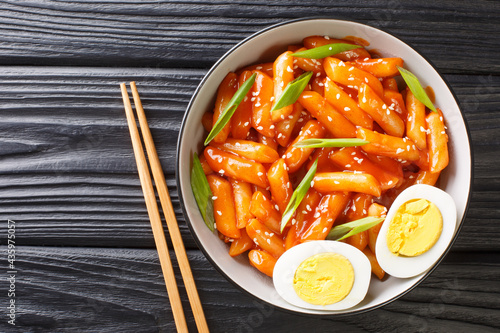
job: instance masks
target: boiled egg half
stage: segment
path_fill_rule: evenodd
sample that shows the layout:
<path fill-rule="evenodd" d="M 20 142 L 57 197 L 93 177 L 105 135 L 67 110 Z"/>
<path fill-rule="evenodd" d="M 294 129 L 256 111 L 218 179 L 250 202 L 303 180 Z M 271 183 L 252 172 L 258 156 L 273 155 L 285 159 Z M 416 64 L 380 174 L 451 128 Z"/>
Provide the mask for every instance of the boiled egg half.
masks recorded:
<path fill-rule="evenodd" d="M 394 201 L 380 230 L 376 244 L 376 254 L 377 260 L 382 269 L 392 276 L 399 278 L 409 278 L 423 273 L 430 269 L 439 259 L 446 250 L 452 239 L 457 226 L 457 217 L 456 206 L 452 197 L 441 189 L 428 185 L 419 184 L 410 187 L 403 191 Z"/>
<path fill-rule="evenodd" d="M 366 256 L 356 248 L 345 243 L 325 240 L 326 241 L 312 241 L 300 244 L 286 251 L 278 260 L 274 268 L 273 281 L 275 288 L 280 296 L 288 302 L 298 307 L 319 310 L 343 310 L 354 306 L 364 299 L 369 287 L 371 276 L 371 268 L 370 263 Z"/>

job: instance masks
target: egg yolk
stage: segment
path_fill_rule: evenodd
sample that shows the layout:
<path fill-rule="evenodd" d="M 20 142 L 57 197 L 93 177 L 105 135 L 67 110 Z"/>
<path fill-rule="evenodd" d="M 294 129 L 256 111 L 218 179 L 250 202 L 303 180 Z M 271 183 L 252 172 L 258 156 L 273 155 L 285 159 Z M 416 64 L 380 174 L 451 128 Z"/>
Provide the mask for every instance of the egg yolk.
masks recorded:
<path fill-rule="evenodd" d="M 322 253 L 310 257 L 302 262 L 297 269 L 294 276 L 293 285 L 295 291 L 299 297 L 310 304 L 319 305 L 326 305 L 338 302 L 345 298 L 351 291 L 354 281 L 354 270 L 349 260 L 345 257 L 339 254 L 333 253 Z"/>
<path fill-rule="evenodd" d="M 417 256 L 429 250 L 437 241 L 441 234 L 443 226 L 443 221 L 441 213 L 435 204 L 425 199 L 415 199 L 407 202 L 399 207 L 389 226 L 387 234 L 387 244 L 390 251 L 397 255 L 410 256 Z"/>

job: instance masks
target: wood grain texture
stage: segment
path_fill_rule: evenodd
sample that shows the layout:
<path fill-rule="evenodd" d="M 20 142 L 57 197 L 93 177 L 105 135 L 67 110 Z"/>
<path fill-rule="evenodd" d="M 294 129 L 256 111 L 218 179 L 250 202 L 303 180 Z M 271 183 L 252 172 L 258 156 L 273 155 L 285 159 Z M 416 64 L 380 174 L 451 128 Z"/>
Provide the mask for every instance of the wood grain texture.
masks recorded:
<path fill-rule="evenodd" d="M 174 158 L 178 131 L 190 96 L 206 71 L 202 70 L 117 68 L 41 67 L 4 67 L 0 74 L 0 108 L 2 115 L 0 122 L 0 220 L 12 219 L 18 222 L 19 242 L 26 245 L 62 245 L 150 247 L 154 245 L 138 178 L 118 85 L 121 81 L 138 81 L 138 86 L 154 139 L 156 143 L 186 247 L 197 248 L 184 222 L 176 191 Z M 475 160 L 474 192 L 467 220 L 453 250 L 498 250 L 500 233 L 497 227 L 500 210 L 497 204 L 500 198 L 499 179 L 496 166 L 500 164 L 500 144 L 496 138 L 500 124 L 500 76 L 447 75 L 447 79 L 456 93 L 470 127 Z"/>
<path fill-rule="evenodd" d="M 17 327 L 10 327 L 1 310 L 0 332 L 174 332 L 174 324 L 140 186 L 118 86 L 120 82 L 136 81 L 158 151 L 207 319 L 212 332 L 451 332 L 500 332 L 500 267 L 499 254 L 500 178 L 497 173 L 500 162 L 500 64 L 497 59 L 500 49 L 500 3 L 496 1 L 407 1 L 240 0 L 200 1 L 77 0 L 1 0 L 0 10 L 0 253 L 6 253 L 6 219 L 16 220 L 17 269 L 16 298 L 18 308 Z M 227 282 L 209 263 L 197 247 L 182 215 L 176 190 L 174 158 L 178 132 L 189 99 L 208 68 L 231 47 L 258 30 L 287 20 L 313 16 L 352 20 L 378 27 L 395 34 L 429 58 L 446 77 L 457 96 L 469 124 L 475 157 L 472 201 L 464 226 L 449 255 L 424 283 L 400 299 L 382 308 L 360 315 L 330 318 L 307 317 L 283 312 L 256 301 Z M 175 259 L 174 266 L 190 331 L 196 329 Z M 0 275 L 0 294 L 7 290 L 5 269 Z M 4 295 L 0 302 L 4 309 Z"/>
<path fill-rule="evenodd" d="M 19 305 L 17 330 L 26 332 L 174 332 L 174 326 L 156 252 L 152 250 L 129 249 L 20 247 L 18 251 L 18 270 L 16 286 L 16 298 Z M 314 327 L 315 332 L 401 332 L 402 327 L 407 332 L 492 332 L 500 330 L 500 287 L 497 282 L 500 278 L 500 263 L 497 256 L 450 255 L 436 271 L 418 287 L 400 299 L 380 309 L 367 313 L 353 316 L 317 318 L 293 315 L 270 307 L 239 291 L 212 268 L 199 251 L 189 251 L 188 256 L 191 263 L 211 332 L 302 332 Z M 190 309 L 180 275 L 176 274 L 185 310 Z M 4 320 L 0 320 L 0 331 L 6 332 L 11 331 Z M 186 312 L 190 330 L 195 331 L 194 319 Z"/>
<path fill-rule="evenodd" d="M 500 64 L 496 61 L 500 48 L 499 23 L 500 7 L 499 2 L 482 0 L 472 2 L 440 0 L 430 2 L 423 0 L 408 2 L 398 1 L 371 1 L 367 2 L 306 0 L 302 1 L 216 1 L 124 1 L 114 0 L 99 2 L 90 0 L 72 1 L 9 0 L 1 2 L 0 11 L 0 58 L 3 65 L 151 66 L 156 67 L 186 67 L 207 68 L 235 44 L 262 28 L 291 19 L 318 16 L 356 21 L 381 28 L 400 37 L 420 50 L 445 72 L 476 73 L 500 73 Z"/>

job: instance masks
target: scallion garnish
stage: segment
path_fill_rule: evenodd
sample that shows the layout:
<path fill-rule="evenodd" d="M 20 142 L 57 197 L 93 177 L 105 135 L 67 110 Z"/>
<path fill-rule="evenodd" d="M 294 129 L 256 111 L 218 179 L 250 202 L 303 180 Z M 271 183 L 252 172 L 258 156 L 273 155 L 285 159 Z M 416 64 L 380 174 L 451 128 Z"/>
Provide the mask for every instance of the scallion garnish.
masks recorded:
<path fill-rule="evenodd" d="M 252 87 L 255 81 L 256 77 L 256 72 L 246 80 L 236 92 L 226 106 L 220 117 L 217 120 L 209 134 L 206 139 L 204 143 L 205 146 L 225 127 L 241 102 L 247 94 Z"/>
<path fill-rule="evenodd" d="M 334 44 L 329 44 L 298 52 L 292 54 L 292 56 L 296 57 L 314 59 L 320 59 L 340 53 L 346 51 L 358 48 L 361 48 L 361 46 L 357 45 L 342 43 L 332 43 Z"/>
<path fill-rule="evenodd" d="M 335 147 L 348 147 L 359 146 L 364 145 L 370 142 L 357 138 L 346 138 L 326 139 L 312 138 L 308 139 L 302 140 L 294 144 L 295 147 L 300 148 L 312 148 Z"/>
<path fill-rule="evenodd" d="M 331 230 L 325 239 L 331 240 L 338 241 L 354 235 L 369 229 L 385 220 L 385 217 L 368 217 L 360 219 L 354 221 L 339 225 L 331 229 Z"/>
<path fill-rule="evenodd" d="M 434 112 L 438 112 L 437 111 L 424 89 L 415 75 L 408 70 L 398 66 L 397 67 L 402 77 L 413 94 L 417 99 Z"/>
<path fill-rule="evenodd" d="M 214 231 L 214 223 L 215 225 L 214 215 L 212 193 L 202 166 L 197 154 L 194 152 L 193 161 L 193 167 L 191 173 L 191 187 L 196 201 L 201 214 L 206 224 L 211 231 Z"/>
<path fill-rule="evenodd" d="M 276 102 L 271 110 L 271 112 L 282 108 L 295 103 L 309 82 L 309 81 L 312 76 L 313 72 L 306 72 L 295 79 L 288 84 L 283 92 Z"/>
<path fill-rule="evenodd" d="M 294 213 L 305 196 L 311 185 L 311 182 L 316 172 L 317 166 L 317 160 L 316 160 L 302 180 L 293 193 L 291 198 L 282 216 L 281 225 L 280 231 L 282 232 L 288 222 Z"/>

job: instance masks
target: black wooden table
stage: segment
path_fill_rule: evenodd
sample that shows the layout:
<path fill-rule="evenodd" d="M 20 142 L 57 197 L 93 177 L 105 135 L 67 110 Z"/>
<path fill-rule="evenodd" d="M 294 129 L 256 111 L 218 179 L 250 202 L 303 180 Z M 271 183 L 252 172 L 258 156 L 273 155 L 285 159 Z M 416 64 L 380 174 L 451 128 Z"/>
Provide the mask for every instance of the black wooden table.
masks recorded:
<path fill-rule="evenodd" d="M 175 328 L 138 178 L 120 95 L 119 83 L 133 80 L 137 82 L 157 146 L 209 325 L 213 332 L 404 332 L 491 332 L 500 330 L 500 217 L 500 61 L 500 3 L 496 1 L 341 1 L 299 0 L 235 1 L 97 1 L 1 0 L 0 8 L 0 243 L 2 248 L 0 294 L 0 332 L 173 332 Z M 464 226 L 451 252 L 435 272 L 412 292 L 387 306 L 361 315 L 330 318 L 307 317 L 285 313 L 258 302 L 229 283 L 213 268 L 198 249 L 186 226 L 178 201 L 174 176 L 175 147 L 180 123 L 191 95 L 210 66 L 233 45 L 254 32 L 278 22 L 309 16 L 323 16 L 356 21 L 384 29 L 414 46 L 433 62 L 449 82 L 457 95 L 471 131 L 475 161 L 472 199 Z M 15 295 L 9 296 L 7 243 L 8 227 L 15 224 Z M 190 329 L 196 330 L 179 273 L 178 279 Z M 7 323 L 10 299 L 15 299 L 15 327 Z"/>

